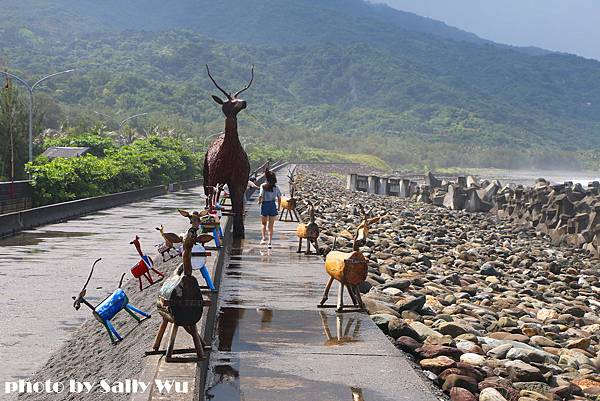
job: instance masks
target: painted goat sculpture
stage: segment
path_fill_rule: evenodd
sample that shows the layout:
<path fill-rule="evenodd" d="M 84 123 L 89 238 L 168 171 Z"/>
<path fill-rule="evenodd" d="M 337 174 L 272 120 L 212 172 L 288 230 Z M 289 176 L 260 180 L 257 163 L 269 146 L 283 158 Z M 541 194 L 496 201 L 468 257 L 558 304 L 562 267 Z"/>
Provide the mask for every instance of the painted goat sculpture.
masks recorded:
<path fill-rule="evenodd" d="M 311 252 L 311 242 L 314 246 L 315 250 L 317 254 L 319 254 L 318 241 L 320 230 L 319 232 L 319 227 L 315 221 L 315 208 L 312 202 L 308 201 L 309 222 L 308 224 L 300 223 L 297 227 L 296 233 L 299 239 L 299 243 L 297 253 L 302 253 L 302 243 L 305 238 L 306 240 L 306 249 L 305 254 L 310 256 Z"/>
<path fill-rule="evenodd" d="M 95 307 L 85 299 L 87 293 L 86 288 L 89 283 L 93 273 L 95 265 L 102 259 L 100 258 L 93 263 L 92 268 L 85 284 L 77 297 L 71 297 L 74 301 L 73 307 L 79 311 L 82 303 L 91 309 L 94 317 L 105 327 L 113 344 L 123 340 L 121 336 L 111 323 L 111 321 L 118 312 L 124 310 L 139 323 L 144 320 L 151 317 L 151 315 L 140 310 L 131 305 L 125 292 L 121 288 L 125 272 L 121 277 L 118 289 L 106 298 Z M 138 317 L 136 313 L 143 317 Z"/>
<path fill-rule="evenodd" d="M 220 105 L 225 116 L 225 131 L 215 139 L 206 152 L 204 166 L 204 193 L 214 203 L 214 188 L 219 184 L 227 184 L 230 194 L 234 217 L 233 226 L 233 238 L 244 238 L 244 198 L 250 174 L 250 164 L 246 153 L 240 142 L 237 127 L 237 114 L 248 106 L 246 101 L 238 98 L 239 95 L 250 87 L 254 78 L 254 67 L 252 67 L 252 76 L 247 86 L 232 94 L 227 92 L 219 86 L 210 73 L 208 65 L 206 65 L 208 76 L 216 87 L 226 96 L 226 101 L 213 94 L 212 99 Z"/>
<path fill-rule="evenodd" d="M 157 302 L 157 308 L 163 319 L 156 336 L 152 353 L 157 353 L 159 349 L 168 324 L 172 324 L 171 334 L 165 354 L 167 363 L 177 361 L 172 355 L 177 352 L 174 348 L 176 337 L 179 327 L 183 327 L 192 337 L 197 360 L 204 359 L 204 343 L 197 330 L 197 324 L 203 313 L 203 307 L 211 304 L 203 300 L 201 288 L 192 273 L 193 267 L 194 245 L 199 242 L 206 242 L 198 232 L 200 224 L 200 214 L 178 210 L 182 215 L 189 218 L 191 225 L 183 240 L 182 266 L 167 279 L 160 290 Z M 196 256 L 207 256 L 205 253 Z"/>
<path fill-rule="evenodd" d="M 131 268 L 131 272 L 133 276 L 139 280 L 139 287 L 141 292 L 143 290 L 142 277 L 145 277 L 152 286 L 155 281 L 153 280 L 149 270 L 156 272 L 161 278 L 165 277 L 163 273 L 155 269 L 153 260 L 147 255 L 142 252 L 140 241 L 137 235 L 134 240 L 129 243 L 134 245 L 141 259 L 138 263 Z"/>
<path fill-rule="evenodd" d="M 163 224 L 159 227 L 156 227 L 164 241 L 163 244 L 158 245 L 158 251 L 163 258 L 163 263 L 175 257 L 180 256 L 182 251 L 181 248 L 175 248 L 175 244 L 180 244 L 183 240 L 181 236 L 177 234 L 173 233 L 165 233 Z M 176 254 L 172 256 L 171 251 L 175 250 Z M 169 256 L 168 260 L 165 256 L 165 254 Z"/>
<path fill-rule="evenodd" d="M 364 307 L 358 285 L 365 281 L 368 273 L 368 260 L 359 249 L 361 245 L 366 241 L 368 234 L 370 225 L 380 221 L 382 217 L 369 218 L 370 211 L 366 214 L 362 206 L 359 207 L 362 215 L 362 220 L 356 230 L 353 240 L 353 252 L 342 252 L 333 250 L 326 255 L 325 264 L 325 268 L 330 277 L 327 284 L 321 301 L 318 307 L 323 307 L 328 298 L 328 295 L 334 280 L 340 283 L 338 294 L 336 311 L 340 312 L 344 311 L 343 294 L 345 286 L 355 307 L 363 311 Z M 335 249 L 335 240 L 333 247 Z"/>

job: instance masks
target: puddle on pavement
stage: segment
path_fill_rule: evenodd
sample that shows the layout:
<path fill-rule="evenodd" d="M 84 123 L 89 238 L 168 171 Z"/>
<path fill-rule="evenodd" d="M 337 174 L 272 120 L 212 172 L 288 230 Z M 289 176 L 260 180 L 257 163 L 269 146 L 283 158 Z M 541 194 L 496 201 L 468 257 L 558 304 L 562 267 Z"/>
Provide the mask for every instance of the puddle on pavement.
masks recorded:
<path fill-rule="evenodd" d="M 318 400 L 327 401 L 369 401 L 378 399 L 378 397 L 360 388 L 326 380 L 321 381 L 311 380 L 291 372 L 286 372 L 264 368 L 260 362 L 245 364 L 243 358 L 233 357 L 224 357 L 215 361 L 211 368 L 211 380 L 205 392 L 205 399 L 213 401 L 279 401 L 283 399 L 290 401 Z"/>
<path fill-rule="evenodd" d="M 263 308 L 249 309 L 230 307 L 225 307 L 220 310 L 218 321 L 218 351 L 235 352 L 259 351 L 266 347 L 275 345 L 280 346 L 287 344 L 295 346 L 322 346 L 326 347 L 337 346 L 364 341 L 361 325 L 364 317 L 358 314 L 338 314 L 321 311 L 281 310 L 275 311 Z M 241 301 L 231 301 L 235 303 Z"/>
<path fill-rule="evenodd" d="M 58 231 L 35 231 L 28 231 L 22 232 L 14 236 L 6 238 L 0 240 L 0 246 L 26 246 L 37 245 L 48 239 L 59 238 L 67 238 L 84 237 L 96 234 L 92 232 L 80 232 Z"/>

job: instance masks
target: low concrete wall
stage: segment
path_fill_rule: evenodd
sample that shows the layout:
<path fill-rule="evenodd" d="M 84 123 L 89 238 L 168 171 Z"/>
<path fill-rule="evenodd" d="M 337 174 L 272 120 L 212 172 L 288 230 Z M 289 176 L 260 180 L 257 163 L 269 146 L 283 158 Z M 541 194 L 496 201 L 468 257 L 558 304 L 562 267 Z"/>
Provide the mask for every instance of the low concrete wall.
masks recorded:
<path fill-rule="evenodd" d="M 202 185 L 203 183 L 203 179 L 195 179 L 197 180 L 193 180 L 185 181 L 169 184 L 168 189 L 169 192 L 175 192 L 181 190 L 197 187 Z"/>
<path fill-rule="evenodd" d="M 15 212 L 26 209 L 31 208 L 32 204 L 32 194 L 30 181 L 17 181 L 13 182 L 0 182 L 0 215 L 3 214 Z"/>
<path fill-rule="evenodd" d="M 13 235 L 20 231 L 38 227 L 44 225 L 68 220 L 101 210 L 149 198 L 166 194 L 170 191 L 172 192 L 201 185 L 203 181 L 200 179 L 171 184 L 167 186 L 163 185 L 136 190 L 77 200 L 34 208 L 12 213 L 0 215 L 0 237 L 4 237 Z"/>

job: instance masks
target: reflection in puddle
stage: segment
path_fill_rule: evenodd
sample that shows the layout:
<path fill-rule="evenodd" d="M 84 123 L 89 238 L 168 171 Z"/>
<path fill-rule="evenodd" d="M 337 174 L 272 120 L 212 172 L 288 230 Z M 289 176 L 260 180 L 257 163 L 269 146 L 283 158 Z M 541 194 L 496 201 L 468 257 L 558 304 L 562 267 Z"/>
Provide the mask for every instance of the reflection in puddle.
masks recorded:
<path fill-rule="evenodd" d="M 259 351 L 276 346 L 282 346 L 288 349 L 304 350 L 308 347 L 338 346 L 365 341 L 365 333 L 361 332 L 362 315 L 333 314 L 325 311 L 275 310 L 268 308 L 247 309 L 233 306 L 220 308 L 217 328 L 218 350 L 224 352 L 236 352 Z M 241 299 L 225 301 L 231 305 L 240 305 L 244 303 Z"/>
<path fill-rule="evenodd" d="M 271 262 L 272 250 L 270 249 L 266 249 L 264 250 L 260 250 L 261 260 L 261 262 L 265 263 L 269 263 Z"/>
<path fill-rule="evenodd" d="M 344 328 L 344 324 L 345 316 L 340 314 L 336 315 L 336 337 L 332 336 L 327 315 L 321 310 L 320 315 L 323 328 L 326 338 L 325 345 L 328 346 L 342 345 L 348 343 L 360 341 L 359 337 L 360 333 L 361 320 L 352 318 L 348 318 Z"/>
<path fill-rule="evenodd" d="M 351 387 L 352 395 L 352 401 L 365 401 L 362 390 L 361 388 Z"/>

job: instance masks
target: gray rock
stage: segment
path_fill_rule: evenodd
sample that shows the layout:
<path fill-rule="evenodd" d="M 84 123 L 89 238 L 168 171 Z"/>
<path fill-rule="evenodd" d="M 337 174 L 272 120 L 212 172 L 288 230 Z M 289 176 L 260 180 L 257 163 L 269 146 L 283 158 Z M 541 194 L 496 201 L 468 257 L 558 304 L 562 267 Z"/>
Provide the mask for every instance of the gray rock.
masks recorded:
<path fill-rule="evenodd" d="M 491 388 L 484 388 L 481 392 L 479 396 L 479 401 L 507 401 L 496 389 L 489 387 Z"/>

